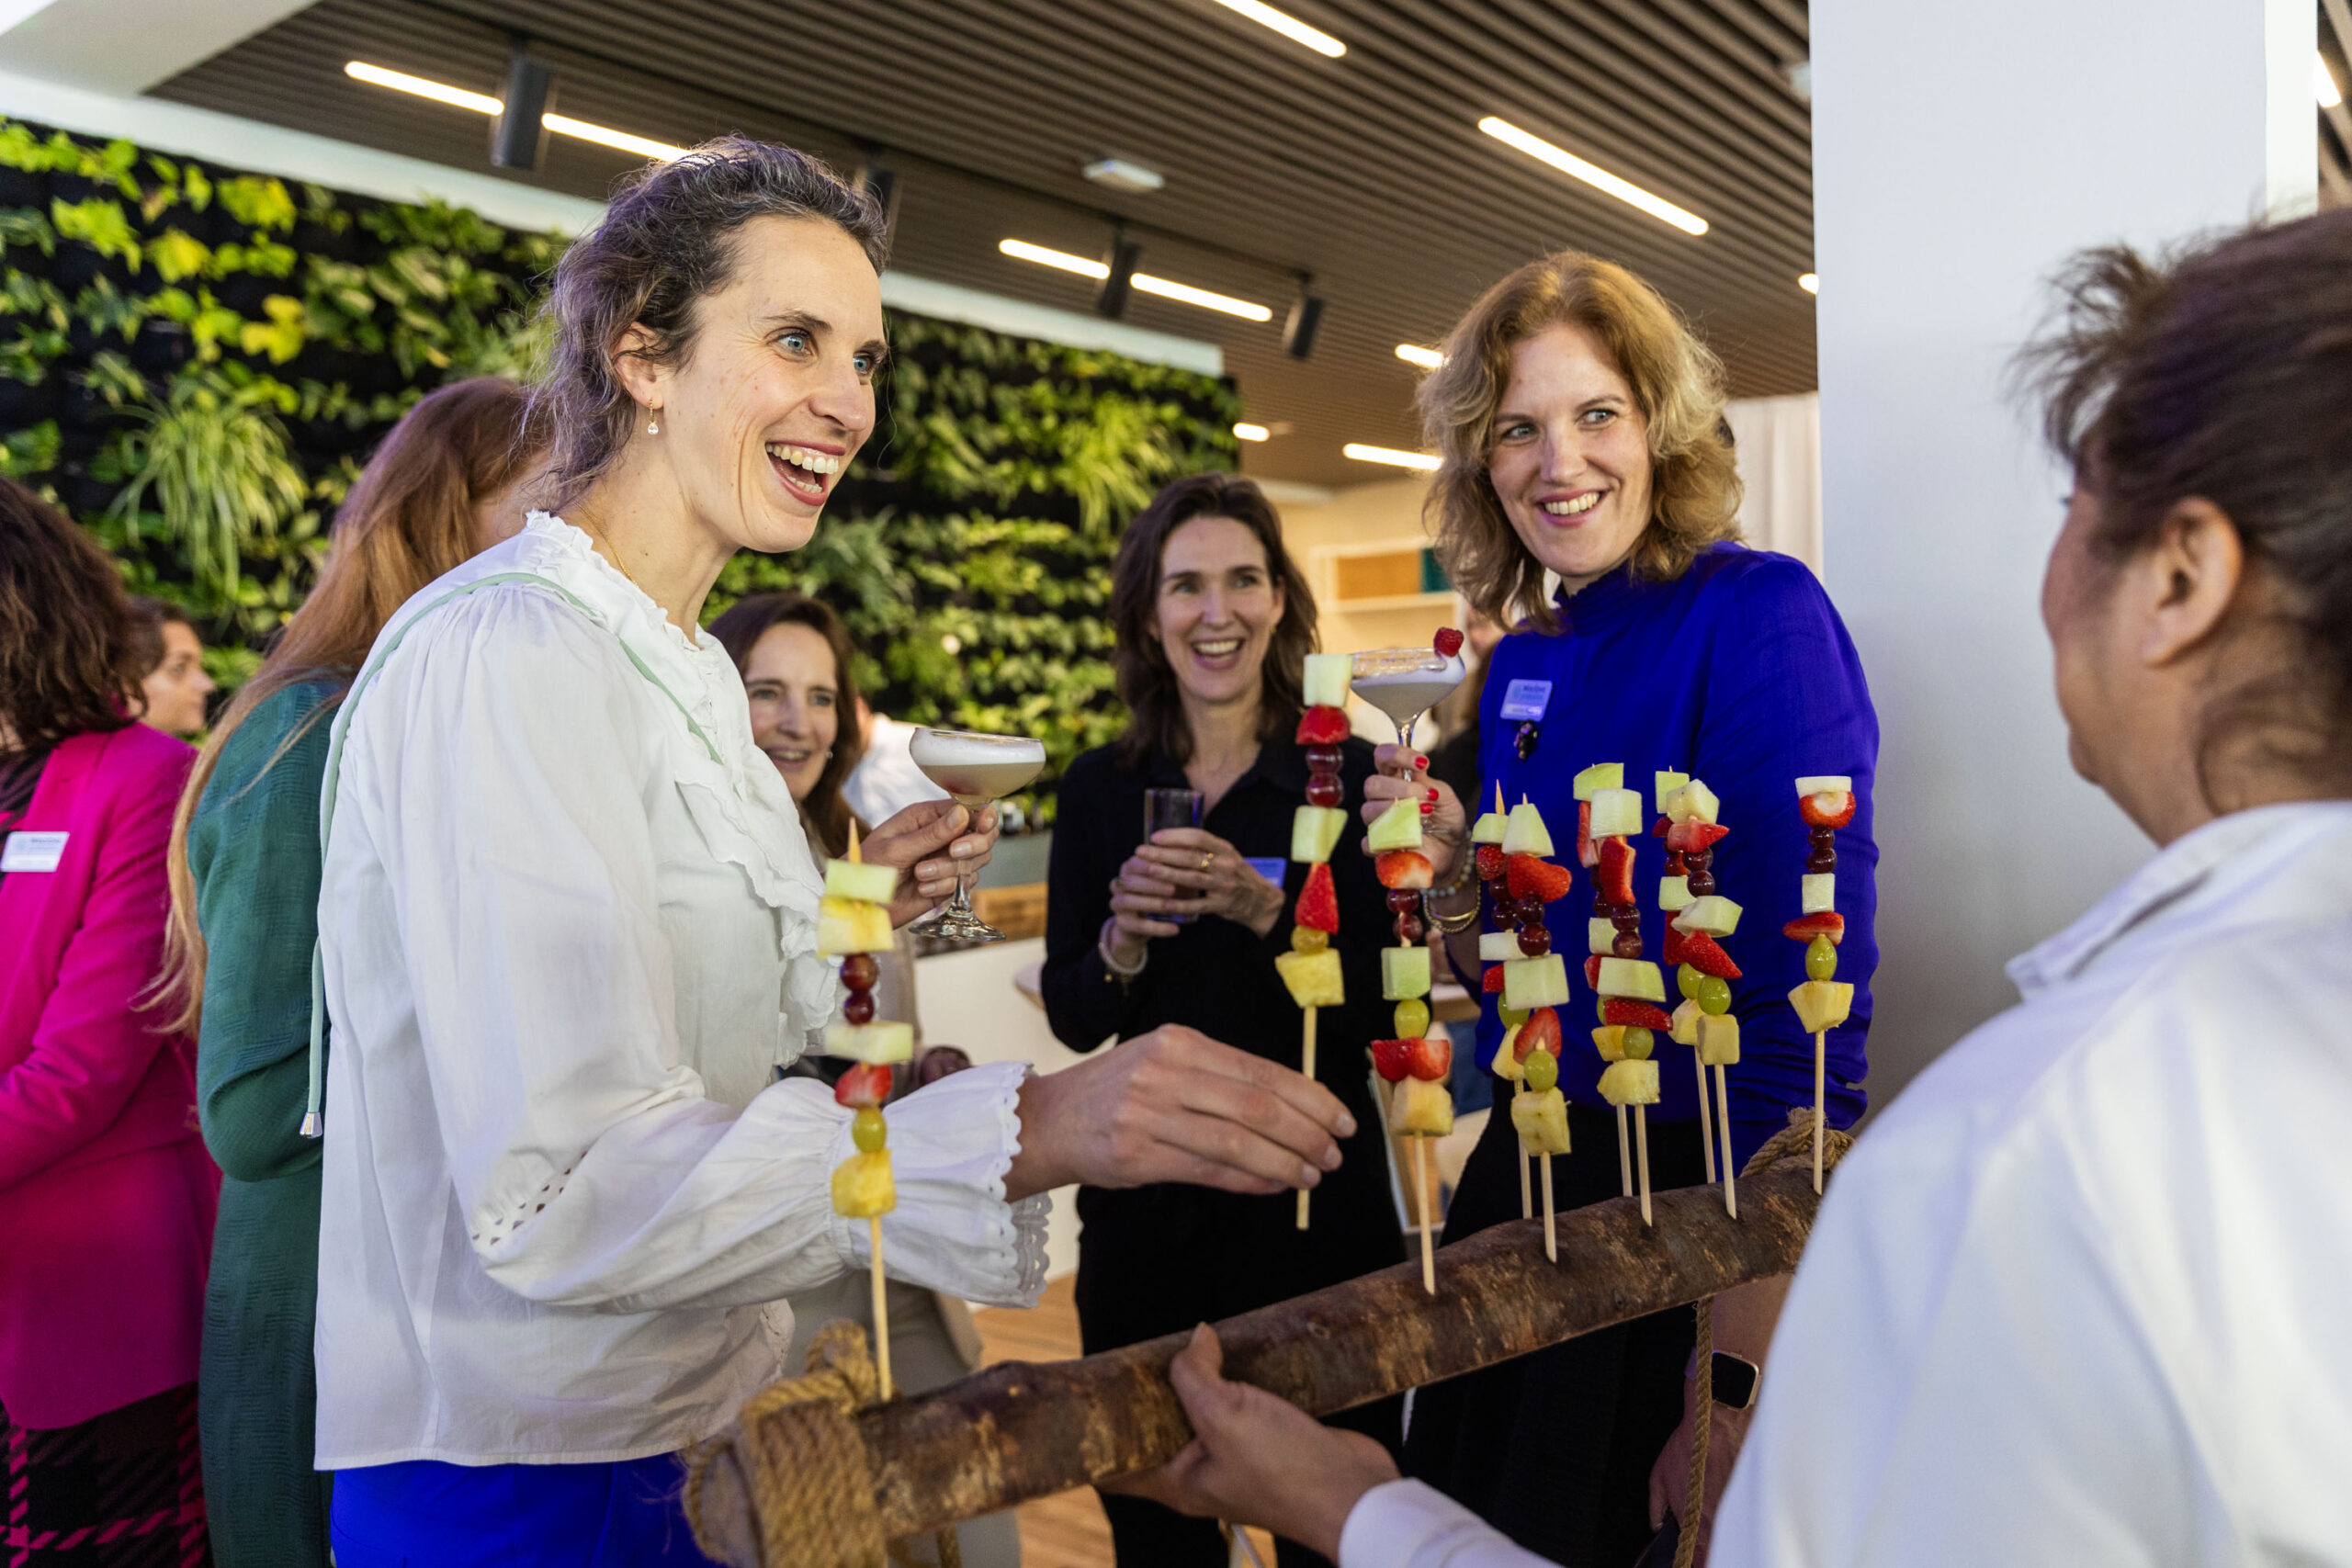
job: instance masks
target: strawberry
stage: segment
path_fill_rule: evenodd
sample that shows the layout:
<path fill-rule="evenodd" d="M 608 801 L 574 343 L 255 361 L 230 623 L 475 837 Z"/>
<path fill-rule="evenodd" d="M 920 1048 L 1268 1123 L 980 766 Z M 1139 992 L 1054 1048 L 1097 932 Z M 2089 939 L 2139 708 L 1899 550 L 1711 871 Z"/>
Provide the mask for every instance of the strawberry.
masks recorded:
<path fill-rule="evenodd" d="M 837 1104 L 846 1108 L 865 1109 L 880 1107 L 888 1098 L 892 1084 L 892 1069 L 888 1065 L 860 1063 L 851 1066 L 837 1082 L 834 1096 Z"/>
<path fill-rule="evenodd" d="M 1328 933 L 1335 932 L 1339 928 L 1339 908 L 1334 883 L 1329 863 L 1320 863 L 1312 867 L 1296 900 L 1295 914 L 1295 924 Z"/>
<path fill-rule="evenodd" d="M 1653 825 L 1650 835 L 1664 840 L 1668 834 L 1672 826 L 1671 819 L 1661 815 Z"/>
<path fill-rule="evenodd" d="M 1351 726 L 1345 710 L 1340 707 L 1318 705 L 1306 708 L 1300 718 L 1295 739 L 1301 746 L 1335 746 L 1347 739 L 1351 733 Z"/>
<path fill-rule="evenodd" d="M 1557 1059 L 1561 1053 L 1562 1030 L 1555 1009 L 1548 1007 L 1532 1011 L 1514 1040 L 1514 1055 L 1523 1062 L 1532 1050 L 1540 1047 Z"/>
<path fill-rule="evenodd" d="M 1808 942 L 1815 937 L 1826 937 L 1833 946 L 1841 944 L 1845 923 L 1843 915 L 1832 910 L 1799 917 L 1786 923 L 1783 928 L 1783 935 L 1791 940 Z"/>
<path fill-rule="evenodd" d="M 1673 852 L 1688 853 L 1708 849 L 1729 834 L 1730 829 L 1721 824 L 1693 821 L 1674 824 L 1666 834 L 1667 848 Z"/>
<path fill-rule="evenodd" d="M 1850 792 L 1834 791 L 1800 797 L 1800 813 L 1804 821 L 1811 827 L 1842 828 L 1849 824 L 1856 811 L 1856 798 Z"/>
<path fill-rule="evenodd" d="M 1691 933 L 1687 936 L 1679 962 L 1687 962 L 1702 975 L 1730 980 L 1741 977 L 1742 972 L 1712 937 L 1699 933 Z"/>
<path fill-rule="evenodd" d="M 1423 1080 L 1437 1081 L 1446 1078 L 1450 1073 L 1453 1047 L 1449 1037 L 1438 1035 L 1423 1037 L 1402 1043 L 1407 1046 L 1407 1066 L 1411 1076 Z"/>
<path fill-rule="evenodd" d="M 1590 833 L 1590 801 L 1577 801 L 1577 851 L 1578 863 L 1589 869 L 1596 865 L 1598 856 Z"/>
<path fill-rule="evenodd" d="M 1384 1039 L 1372 1042 L 1371 1046 L 1374 1064 L 1381 1077 L 1391 1083 L 1399 1082 L 1408 1075 L 1411 1049 L 1418 1042 L 1397 1039 Z"/>
<path fill-rule="evenodd" d="M 1504 877 L 1506 870 L 1505 857 L 1498 844 L 1481 844 L 1476 846 L 1476 874 L 1482 881 L 1493 882 Z"/>
<path fill-rule="evenodd" d="M 1652 1003 L 1626 998 L 1604 998 L 1604 1024 L 1639 1026 L 1663 1034 L 1671 1031 L 1673 1019 L 1662 1010 Z"/>
<path fill-rule="evenodd" d="M 1665 925 L 1663 945 L 1660 961 L 1667 968 L 1671 969 L 1689 960 L 1690 936 L 1677 929 L 1669 919 Z"/>
<path fill-rule="evenodd" d="M 1614 905 L 1630 905 L 1634 903 L 1633 881 L 1634 853 L 1630 843 L 1623 837 L 1609 837 L 1598 841 L 1598 863 L 1594 874 L 1596 894 Z"/>
<path fill-rule="evenodd" d="M 1447 626 L 1439 629 L 1434 635 L 1432 647 L 1436 654 L 1442 658 L 1450 659 L 1460 652 L 1464 641 L 1464 632 Z"/>
<path fill-rule="evenodd" d="M 1589 987 L 1597 990 L 1604 954 L 1593 954 L 1588 957 L 1585 966 L 1585 975 Z"/>
<path fill-rule="evenodd" d="M 1501 964 L 1496 964 L 1487 967 L 1482 979 L 1482 994 L 1500 995 L 1504 992 L 1506 972 Z"/>
<path fill-rule="evenodd" d="M 1427 856 L 1417 850 L 1393 850 L 1379 853 L 1374 860 L 1375 874 L 1383 886 L 1392 889 L 1427 889 L 1432 886 L 1432 866 Z"/>
<path fill-rule="evenodd" d="M 1566 867 L 1555 865 L 1533 854 L 1516 854 L 1507 857 L 1508 887 L 1511 897 L 1523 900 L 1532 897 L 1544 904 L 1555 902 L 1566 894 L 1572 883 L 1572 874 Z"/>

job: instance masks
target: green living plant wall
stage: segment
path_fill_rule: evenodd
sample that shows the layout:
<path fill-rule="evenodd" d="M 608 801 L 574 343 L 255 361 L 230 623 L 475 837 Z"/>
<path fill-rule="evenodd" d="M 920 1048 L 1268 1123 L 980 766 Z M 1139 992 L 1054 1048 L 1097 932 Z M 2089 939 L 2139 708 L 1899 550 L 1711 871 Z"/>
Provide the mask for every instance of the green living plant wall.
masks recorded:
<path fill-rule="evenodd" d="M 508 230 L 462 208 L 384 202 L 0 119 L 0 469 L 60 502 L 117 556 L 130 587 L 185 604 L 205 626 L 217 676 L 233 687 L 307 591 L 324 552 L 326 525 L 376 442 L 414 400 L 444 381 L 479 374 L 527 375 L 537 355 L 533 314 L 562 237 Z M 1039 735 L 1049 746 L 1049 777 L 1125 722 L 1110 686 L 1107 571 L 1121 527 L 1164 479 L 1234 465 L 1238 395 L 1214 378 L 894 311 L 880 431 L 843 479 L 812 545 L 790 557 L 742 556 L 727 570 L 708 614 L 759 588 L 800 586 L 840 608 L 860 644 L 860 682 L 882 710 L 904 718 Z"/>

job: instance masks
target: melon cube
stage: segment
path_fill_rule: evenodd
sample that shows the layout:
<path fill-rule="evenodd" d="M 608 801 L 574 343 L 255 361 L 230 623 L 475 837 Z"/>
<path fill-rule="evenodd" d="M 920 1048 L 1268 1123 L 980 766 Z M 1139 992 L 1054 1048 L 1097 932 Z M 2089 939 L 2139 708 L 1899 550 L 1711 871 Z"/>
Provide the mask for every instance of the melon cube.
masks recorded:
<path fill-rule="evenodd" d="M 1645 829 L 1642 799 L 1638 792 L 1619 788 L 1597 790 L 1591 801 L 1589 835 L 1596 840 L 1611 837 L 1638 837 Z"/>
<path fill-rule="evenodd" d="M 831 1195 L 834 1213 L 846 1218 L 865 1219 L 885 1215 L 895 1209 L 895 1185 L 888 1149 L 856 1153 L 837 1167 L 831 1177 Z"/>
<path fill-rule="evenodd" d="M 1854 987 L 1851 983 L 1832 981 L 1805 981 L 1789 992 L 1790 1001 L 1797 1012 L 1804 1031 L 1808 1033 L 1818 1033 L 1845 1023 L 1849 1018 Z"/>
<path fill-rule="evenodd" d="M 889 952 L 895 943 L 888 908 L 883 904 L 828 897 L 820 899 L 818 931 L 819 953 L 828 956 Z"/>
<path fill-rule="evenodd" d="M 1295 812 L 1290 854 L 1292 862 L 1309 864 L 1326 863 L 1347 826 L 1347 813 L 1342 807 L 1298 807 Z"/>
<path fill-rule="evenodd" d="M 1511 1102 L 1511 1121 L 1523 1147 L 1531 1154 L 1542 1156 L 1568 1154 L 1570 1147 L 1564 1095 L 1557 1088 L 1540 1092 L 1516 1096 Z"/>
<path fill-rule="evenodd" d="M 1701 1063 L 1709 1066 L 1731 1066 L 1738 1065 L 1740 1058 L 1740 1028 L 1738 1019 L 1733 1014 L 1709 1015 L 1702 1013 L 1698 1018 L 1696 1044 Z"/>
<path fill-rule="evenodd" d="M 1717 821 L 1720 803 L 1713 792 L 1701 781 L 1693 779 L 1674 792 L 1664 805 L 1665 815 L 1675 822 L 1696 821 L 1713 824 Z"/>
<path fill-rule="evenodd" d="M 1346 705 L 1353 671 L 1353 656 L 1346 653 L 1309 654 L 1305 660 L 1302 698 L 1304 706 L 1342 707 Z"/>
<path fill-rule="evenodd" d="M 1408 1077 L 1396 1085 L 1390 1102 L 1390 1131 L 1393 1134 L 1442 1137 L 1453 1131 L 1453 1106 L 1447 1082 Z"/>
<path fill-rule="evenodd" d="M 1669 1038 L 1676 1043 L 1687 1045 L 1696 1045 L 1698 1039 L 1698 1021 L 1705 1016 L 1694 999 L 1685 998 L 1678 1007 L 1672 1016 Z"/>
<path fill-rule="evenodd" d="M 1800 798 L 1824 793 L 1850 793 L 1852 788 L 1851 776 L 1840 775 L 1809 775 L 1798 777 L 1795 781 L 1795 793 Z"/>
<path fill-rule="evenodd" d="M 1593 918 L 1589 920 L 1589 953 L 1604 955 L 1612 953 L 1617 934 L 1613 920 L 1607 918 Z"/>
<path fill-rule="evenodd" d="M 1489 811 L 1479 816 L 1473 827 L 1470 837 L 1473 843 L 1500 845 L 1504 840 L 1506 829 L 1506 818 L 1502 813 Z"/>
<path fill-rule="evenodd" d="M 1524 1070 L 1515 1053 L 1515 1043 L 1522 1025 L 1511 1025 L 1505 1030 L 1501 1042 L 1490 1066 L 1495 1074 L 1510 1081 L 1516 1082 L 1523 1080 Z"/>
<path fill-rule="evenodd" d="M 1428 996 L 1431 984 L 1430 953 L 1425 945 L 1382 948 L 1383 999 L 1397 1001 Z"/>
<path fill-rule="evenodd" d="M 1806 915 L 1834 911 L 1835 905 L 1835 873 L 1804 874 L 1801 884 L 1801 911 Z"/>
<path fill-rule="evenodd" d="M 1665 815 L 1667 798 L 1675 791 L 1690 782 L 1690 775 L 1683 773 L 1661 770 L 1656 773 L 1654 795 L 1660 815 Z"/>
<path fill-rule="evenodd" d="M 1564 1006 L 1569 998 L 1568 984 L 1563 958 L 1559 953 L 1547 953 L 1538 957 L 1512 959 L 1505 964 L 1504 1006 L 1529 1013 L 1540 1008 Z"/>
<path fill-rule="evenodd" d="M 1710 895 L 1695 899 L 1678 914 L 1673 923 L 1679 931 L 1705 934 L 1719 939 L 1735 933 L 1743 909 L 1739 904 L 1721 896 Z"/>
<path fill-rule="evenodd" d="M 1693 900 L 1693 896 L 1690 893 L 1687 875 L 1663 876 L 1660 881 L 1658 901 L 1660 908 L 1669 914 L 1687 908 Z"/>
<path fill-rule="evenodd" d="M 1555 853 L 1553 841 L 1538 808 L 1530 803 L 1524 802 L 1511 809 L 1508 816 L 1502 847 L 1506 854 L 1527 853 L 1547 858 Z"/>
<path fill-rule="evenodd" d="M 1655 963 L 1610 957 L 1602 959 L 1596 990 L 1602 997 L 1618 997 L 1663 1003 L 1666 995 L 1660 970 Z"/>
<path fill-rule="evenodd" d="M 910 1062 L 913 1055 L 913 1033 L 910 1024 L 885 1020 L 856 1026 L 836 1019 L 826 1026 L 823 1038 L 824 1055 L 876 1065 Z"/>
<path fill-rule="evenodd" d="M 1406 798 L 1392 802 L 1370 826 L 1367 842 L 1368 851 L 1374 854 L 1396 850 L 1419 848 L 1424 842 L 1419 802 Z"/>
<path fill-rule="evenodd" d="M 1339 951 L 1328 947 L 1317 953 L 1291 952 L 1278 954 L 1274 960 L 1278 972 L 1298 1007 L 1337 1007 L 1344 1004 L 1344 991 Z"/>
<path fill-rule="evenodd" d="M 1481 932 L 1478 942 L 1478 958 L 1483 964 L 1499 963 L 1516 959 L 1523 955 L 1515 933 L 1510 931 Z"/>
<path fill-rule="evenodd" d="M 1656 1104 L 1659 1100 L 1658 1064 L 1654 1060 L 1625 1060 L 1613 1063 L 1604 1069 L 1598 1087 L 1603 1098 L 1612 1105 Z"/>
<path fill-rule="evenodd" d="M 1575 775 L 1572 784 L 1573 797 L 1579 801 L 1591 801 L 1600 790 L 1622 788 L 1623 781 L 1623 767 L 1622 763 L 1601 763 L 1586 768 Z"/>
<path fill-rule="evenodd" d="M 889 904 L 896 891 L 899 873 L 896 867 L 835 859 L 827 863 L 823 891 L 824 897 L 880 905 Z"/>
<path fill-rule="evenodd" d="M 1628 1025 L 1600 1025 L 1594 1028 L 1591 1033 L 1597 1050 L 1604 1062 L 1612 1063 L 1626 1060 L 1623 1040 Z"/>

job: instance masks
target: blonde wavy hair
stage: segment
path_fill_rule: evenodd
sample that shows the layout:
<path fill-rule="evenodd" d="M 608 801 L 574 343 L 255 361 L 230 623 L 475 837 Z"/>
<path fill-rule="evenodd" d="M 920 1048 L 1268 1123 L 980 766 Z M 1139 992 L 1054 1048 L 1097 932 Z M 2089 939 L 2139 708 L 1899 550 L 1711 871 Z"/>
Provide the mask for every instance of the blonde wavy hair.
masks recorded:
<path fill-rule="evenodd" d="M 1724 421 L 1724 378 L 1721 363 L 1656 289 L 1628 269 L 1578 252 L 1563 251 L 1529 263 L 1491 287 L 1454 327 L 1444 344 L 1445 362 L 1423 379 L 1415 400 L 1426 437 L 1442 457 L 1424 507 L 1451 580 L 1474 606 L 1509 627 L 1522 614 L 1532 629 L 1549 632 L 1559 623 L 1543 590 L 1544 569 L 1518 537 L 1490 483 L 1488 468 L 1498 412 L 1519 343 L 1557 324 L 1581 325 L 1601 344 L 1629 384 L 1645 419 L 1652 472 L 1652 514 L 1631 556 L 1631 570 L 1641 580 L 1662 582 L 1679 577 L 1707 544 L 1737 538 L 1740 484 Z"/>

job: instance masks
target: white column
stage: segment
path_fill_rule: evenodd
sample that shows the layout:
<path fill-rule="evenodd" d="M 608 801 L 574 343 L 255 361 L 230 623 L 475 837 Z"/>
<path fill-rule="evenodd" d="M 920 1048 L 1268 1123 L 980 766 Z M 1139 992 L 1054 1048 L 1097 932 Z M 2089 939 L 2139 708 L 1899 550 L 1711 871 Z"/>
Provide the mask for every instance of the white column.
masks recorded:
<path fill-rule="evenodd" d="M 2016 998 L 2001 964 L 2075 917 L 2149 853 L 2147 840 L 2069 767 L 2038 609 L 2039 581 L 2068 485 L 2004 389 L 2004 367 L 2048 304 L 2043 281 L 2070 252 L 2119 240 L 2149 246 L 2271 210 L 2309 209 L 2316 179 L 2312 65 L 2316 17 L 2309 0 L 1973 0 L 1966 6 L 1815 0 L 1811 11 L 1826 581 L 1859 643 L 1883 729 L 1877 797 L 1880 966 L 1871 1043 L 1872 1103 L 1883 1103 L 1940 1050 Z"/>

